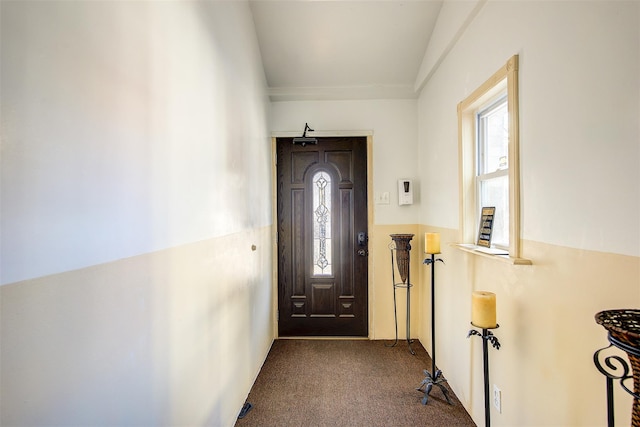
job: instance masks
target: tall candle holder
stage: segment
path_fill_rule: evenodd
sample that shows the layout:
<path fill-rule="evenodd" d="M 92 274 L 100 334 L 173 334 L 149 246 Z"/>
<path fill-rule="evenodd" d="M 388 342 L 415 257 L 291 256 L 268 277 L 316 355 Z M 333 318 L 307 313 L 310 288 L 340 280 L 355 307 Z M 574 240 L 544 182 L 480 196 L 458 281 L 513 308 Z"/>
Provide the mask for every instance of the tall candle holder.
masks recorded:
<path fill-rule="evenodd" d="M 397 345 L 398 341 L 398 326 L 396 290 L 400 288 L 406 288 L 406 339 L 410 353 L 415 356 L 415 353 L 411 346 L 412 342 L 410 331 L 410 292 L 412 285 L 410 282 L 410 254 L 411 246 L 410 242 L 415 234 L 391 234 L 392 242 L 389 246 L 391 253 L 393 293 L 394 303 L 395 337 L 395 341 L 390 347 Z M 400 275 L 401 282 L 396 282 L 396 278 L 395 274 L 396 266 Z"/>
<path fill-rule="evenodd" d="M 466 338 L 468 338 L 474 335 L 480 336 L 482 338 L 483 350 L 483 360 L 484 382 L 484 399 L 485 421 L 485 427 L 490 427 L 490 408 L 489 385 L 489 376 L 488 353 L 488 343 L 490 342 L 494 348 L 499 349 L 500 347 L 500 343 L 498 339 L 491 331 L 491 329 L 495 329 L 499 327 L 496 323 L 495 327 L 488 328 L 477 326 L 471 323 L 476 328 L 482 329 L 482 333 L 481 333 L 474 329 L 470 330 Z"/>
<path fill-rule="evenodd" d="M 428 402 L 428 398 L 434 385 L 440 388 L 448 403 L 451 404 L 447 389 L 444 385 L 447 381 L 444 377 L 441 371 L 437 369 L 436 362 L 436 339 L 435 316 L 435 264 L 438 260 L 444 264 L 443 259 L 434 257 L 440 253 L 439 248 L 439 236 L 437 236 L 437 245 L 433 248 L 429 248 L 429 242 L 427 242 L 427 249 L 437 253 L 430 253 L 430 258 L 424 259 L 423 264 L 431 265 L 431 337 L 432 341 L 431 350 L 431 373 L 426 369 L 424 370 L 425 378 L 417 389 L 421 392 L 424 386 L 424 396 L 421 403 L 425 406 Z M 429 238 L 425 236 L 426 240 Z"/>

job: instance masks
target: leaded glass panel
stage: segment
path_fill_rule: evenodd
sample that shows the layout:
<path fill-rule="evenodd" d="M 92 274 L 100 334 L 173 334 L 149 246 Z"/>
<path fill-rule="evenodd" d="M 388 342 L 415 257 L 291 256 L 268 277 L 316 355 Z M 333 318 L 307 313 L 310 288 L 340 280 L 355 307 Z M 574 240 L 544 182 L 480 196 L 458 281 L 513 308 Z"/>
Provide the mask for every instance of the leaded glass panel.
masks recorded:
<path fill-rule="evenodd" d="M 332 275 L 332 234 L 331 211 L 331 188 L 332 184 L 330 175 L 324 171 L 320 171 L 315 174 L 312 181 L 313 205 L 313 259 L 313 275 L 318 276 Z"/>

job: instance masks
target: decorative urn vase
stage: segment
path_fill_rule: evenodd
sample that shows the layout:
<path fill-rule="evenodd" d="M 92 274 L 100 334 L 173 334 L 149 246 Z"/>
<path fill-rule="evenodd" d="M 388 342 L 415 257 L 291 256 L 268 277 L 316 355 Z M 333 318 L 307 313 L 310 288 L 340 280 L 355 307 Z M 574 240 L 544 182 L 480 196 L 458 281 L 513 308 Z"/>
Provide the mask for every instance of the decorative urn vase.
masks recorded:
<path fill-rule="evenodd" d="M 411 248 L 410 242 L 415 234 L 391 234 L 390 236 L 395 244 L 396 256 L 397 267 L 401 277 L 402 283 L 407 283 L 408 274 L 409 272 L 409 252 Z"/>

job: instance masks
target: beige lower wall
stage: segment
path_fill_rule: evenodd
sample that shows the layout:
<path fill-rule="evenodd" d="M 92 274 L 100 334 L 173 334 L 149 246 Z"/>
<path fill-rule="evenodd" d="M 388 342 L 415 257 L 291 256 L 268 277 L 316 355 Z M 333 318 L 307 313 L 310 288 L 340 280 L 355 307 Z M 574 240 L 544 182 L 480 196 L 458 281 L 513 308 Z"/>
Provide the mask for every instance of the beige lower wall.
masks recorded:
<path fill-rule="evenodd" d="M 443 264 L 436 265 L 436 360 L 454 391 L 479 425 L 484 423 L 482 348 L 481 340 L 477 337 L 465 338 L 470 328 L 472 290 L 486 290 L 496 293 L 499 328 L 494 332 L 502 345 L 500 349 L 489 348 L 490 384 L 495 384 L 502 390 L 502 414 L 491 408 L 491 423 L 496 426 L 601 426 L 606 424 L 605 378 L 596 370 L 593 361 L 594 352 L 608 344 L 606 331 L 593 320 L 596 313 L 606 309 L 640 307 L 640 258 L 568 248 L 528 241 L 523 241 L 523 256 L 532 260 L 532 266 L 516 266 L 465 252 L 451 246 L 458 238 L 458 230 L 419 226 L 420 245 L 425 231 L 441 232 Z M 421 289 L 419 338 L 427 350 L 431 349 L 430 294 L 430 271 L 423 271 L 419 285 Z M 631 398 L 616 384 L 615 388 L 617 425 L 630 425 Z"/>
<path fill-rule="evenodd" d="M 2 376 L 1 425 L 170 425 L 232 425 L 274 338 L 274 289 L 271 279 L 271 226 L 106 264 L 0 287 Z M 592 317 L 602 309 L 640 307 L 640 262 L 639 258 L 559 247 L 524 240 L 523 255 L 533 261 L 533 266 L 515 266 L 460 251 L 448 245 L 457 240 L 458 231 L 419 225 L 373 225 L 370 230 L 370 339 L 393 339 L 393 294 L 389 245 L 391 233 L 413 233 L 411 332 L 430 351 L 430 268 L 422 264 L 424 231 L 441 232 L 443 264 L 436 264 L 436 302 L 437 362 L 457 395 L 479 425 L 484 421 L 481 343 L 477 337 L 468 338 L 472 289 L 488 290 L 497 293 L 500 350 L 490 349 L 490 378 L 502 391 L 502 414 L 492 409 L 493 426 L 577 426 L 604 425 L 606 421 L 604 379 L 593 366 L 592 353 L 608 344 L 605 331 Z M 629 423 L 630 399 L 616 386 L 616 417 L 621 426 Z M 399 338 L 405 338 L 405 290 L 398 290 Z"/>
<path fill-rule="evenodd" d="M 1 317 L 1 425 L 49 425 L 205 425 L 228 426 L 233 424 L 271 345 L 274 336 L 271 273 L 271 227 L 265 227 L 118 261 L 0 287 Z"/>

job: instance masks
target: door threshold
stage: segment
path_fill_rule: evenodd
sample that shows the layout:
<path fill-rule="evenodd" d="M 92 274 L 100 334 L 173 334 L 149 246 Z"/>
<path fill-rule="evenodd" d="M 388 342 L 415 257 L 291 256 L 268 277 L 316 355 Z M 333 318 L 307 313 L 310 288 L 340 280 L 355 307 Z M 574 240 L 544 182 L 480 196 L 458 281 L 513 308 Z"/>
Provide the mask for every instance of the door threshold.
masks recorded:
<path fill-rule="evenodd" d="M 282 340 L 370 340 L 370 337 L 352 336 L 287 336 L 285 337 L 278 337 L 275 339 Z"/>

